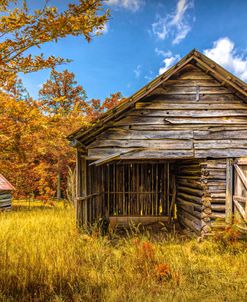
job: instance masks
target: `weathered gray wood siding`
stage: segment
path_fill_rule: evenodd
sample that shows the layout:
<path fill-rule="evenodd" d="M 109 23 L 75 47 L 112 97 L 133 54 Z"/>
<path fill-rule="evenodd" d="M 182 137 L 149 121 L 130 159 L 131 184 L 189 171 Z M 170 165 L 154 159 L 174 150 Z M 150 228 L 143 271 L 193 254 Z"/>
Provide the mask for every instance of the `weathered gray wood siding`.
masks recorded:
<path fill-rule="evenodd" d="M 209 75 L 192 65 L 187 65 L 179 75 L 173 77 L 143 100 L 136 103 L 135 107 L 124 116 L 114 121 L 109 128 L 93 139 L 87 141 L 88 159 L 98 159 L 112 154 L 130 152 L 120 156 L 125 159 L 143 158 L 177 158 L 234 157 L 247 156 L 247 104 L 228 89 L 224 87 Z M 140 148 L 139 152 L 135 151 Z"/>
<path fill-rule="evenodd" d="M 9 191 L 0 191 L 0 211 L 3 210 L 7 210 L 11 209 L 12 197 L 12 193 Z"/>
<path fill-rule="evenodd" d="M 212 230 L 225 227 L 226 223 L 226 159 L 219 159 L 215 160 L 179 161 L 176 164 L 176 174 L 177 196 L 176 200 L 178 221 L 185 227 L 200 235 L 204 235 L 209 234 Z"/>
<path fill-rule="evenodd" d="M 215 160 L 209 160 L 201 163 L 202 175 L 202 179 L 201 179 L 204 189 L 204 196 L 206 196 L 207 200 L 210 203 L 211 213 L 209 217 L 211 219 L 207 221 L 208 226 L 213 230 L 225 227 L 227 223 L 226 218 L 227 220 L 226 213 L 226 189 L 227 183 L 226 178 L 227 170 L 226 159 L 219 159 Z"/>

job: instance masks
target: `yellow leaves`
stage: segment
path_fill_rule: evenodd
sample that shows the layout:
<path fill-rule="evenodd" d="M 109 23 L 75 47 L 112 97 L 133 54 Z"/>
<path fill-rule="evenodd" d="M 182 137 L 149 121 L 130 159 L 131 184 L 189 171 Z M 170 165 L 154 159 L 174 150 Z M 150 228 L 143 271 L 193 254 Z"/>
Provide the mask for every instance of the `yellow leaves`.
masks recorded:
<path fill-rule="evenodd" d="M 17 3 L 14 2 L 14 8 L 10 9 L 8 5 L 11 1 L 0 1 L 0 12 L 6 12 L 0 16 L 0 33 L 2 40 L 0 44 L 1 64 L 6 71 L 24 72 L 35 71 L 44 68 L 50 67 L 67 62 L 67 60 L 57 57 L 50 56 L 45 60 L 42 55 L 35 57 L 25 56 L 23 52 L 35 46 L 39 47 L 43 43 L 55 41 L 66 36 L 71 35 L 76 36 L 83 35 L 89 42 L 93 33 L 98 29 L 103 27 L 109 16 L 109 11 L 105 11 L 102 5 L 102 1 L 88 0 L 81 0 L 74 4 L 69 4 L 68 8 L 63 12 L 59 12 L 57 7 L 45 7 L 38 9 L 30 14 L 26 1 L 23 1 L 22 7 L 17 7 Z"/>

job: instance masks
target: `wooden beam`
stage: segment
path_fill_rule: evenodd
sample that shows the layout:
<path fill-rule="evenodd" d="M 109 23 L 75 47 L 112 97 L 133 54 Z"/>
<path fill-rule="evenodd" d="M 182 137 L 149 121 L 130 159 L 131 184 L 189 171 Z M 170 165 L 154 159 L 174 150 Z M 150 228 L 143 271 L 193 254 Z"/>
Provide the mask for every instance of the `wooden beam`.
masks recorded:
<path fill-rule="evenodd" d="M 81 193 L 82 197 L 85 197 L 87 194 L 87 165 L 85 157 L 82 157 L 81 160 L 81 178 L 82 186 Z M 82 225 L 87 225 L 88 221 L 87 204 L 87 200 L 83 200 L 85 201 L 82 201 L 82 218 L 81 216 L 82 221 Z"/>
<path fill-rule="evenodd" d="M 232 159 L 228 158 L 226 161 L 226 197 L 225 212 L 226 214 L 225 219 L 227 224 L 232 224 L 233 203 L 232 196 L 233 198 L 233 172 Z"/>
<path fill-rule="evenodd" d="M 81 203 L 79 199 L 79 198 L 83 196 L 81 195 L 82 191 L 81 172 L 81 150 L 80 152 L 77 148 L 76 159 L 76 198 L 75 202 L 76 210 L 76 222 L 78 226 L 80 226 L 82 222 Z"/>
<path fill-rule="evenodd" d="M 224 76 L 214 68 L 212 68 L 206 63 L 204 63 L 197 55 L 196 60 L 200 65 L 207 69 L 214 75 L 222 81 L 223 81 L 241 93 L 246 97 L 247 95 L 246 91 L 241 87 L 235 84 L 232 80 L 233 79 L 229 79 Z"/>
<path fill-rule="evenodd" d="M 233 198 L 234 202 L 242 217 L 247 224 L 247 215 L 244 209 L 240 204 L 236 198 L 234 196 Z"/>
<path fill-rule="evenodd" d="M 245 187 L 246 190 L 247 188 L 247 181 L 246 177 L 243 172 L 236 163 L 235 165 L 234 163 L 234 166 L 236 170 L 236 171 Z"/>

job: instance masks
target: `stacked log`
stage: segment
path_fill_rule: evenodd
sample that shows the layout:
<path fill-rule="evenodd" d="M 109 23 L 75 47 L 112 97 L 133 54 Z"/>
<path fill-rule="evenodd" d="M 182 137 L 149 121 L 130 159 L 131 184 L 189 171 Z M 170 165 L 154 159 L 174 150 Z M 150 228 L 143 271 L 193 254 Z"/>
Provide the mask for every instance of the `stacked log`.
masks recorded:
<path fill-rule="evenodd" d="M 219 159 L 215 160 L 208 160 L 200 163 L 202 174 L 201 180 L 204 190 L 204 198 L 207 199 L 209 204 L 210 204 L 211 210 L 210 218 L 207 224 L 207 229 L 203 229 L 202 232 L 205 235 L 217 228 L 224 228 L 226 225 L 225 218 L 226 220 L 226 204 L 225 206 L 226 200 L 226 159 Z"/>
<path fill-rule="evenodd" d="M 175 172 L 176 178 L 176 184 L 177 196 L 176 200 L 177 208 L 177 214 L 179 223 L 184 227 L 194 232 L 198 235 L 201 235 L 202 230 L 207 226 L 208 217 L 210 214 L 210 205 L 207 201 L 206 196 L 204 196 L 204 190 L 203 185 L 201 181 L 201 172 L 200 161 L 182 161 L 176 164 L 176 168 Z"/>
<path fill-rule="evenodd" d="M 12 195 L 10 191 L 0 191 L 0 210 L 9 210 L 11 209 Z"/>
<path fill-rule="evenodd" d="M 177 199 L 177 205 L 178 219 L 181 224 L 192 231 L 201 236 L 205 236 L 211 233 L 216 228 L 221 228 L 225 227 L 225 221 L 226 215 L 225 211 L 226 189 L 226 159 L 218 159 L 216 160 L 194 161 L 186 161 L 180 162 L 176 165 Z"/>

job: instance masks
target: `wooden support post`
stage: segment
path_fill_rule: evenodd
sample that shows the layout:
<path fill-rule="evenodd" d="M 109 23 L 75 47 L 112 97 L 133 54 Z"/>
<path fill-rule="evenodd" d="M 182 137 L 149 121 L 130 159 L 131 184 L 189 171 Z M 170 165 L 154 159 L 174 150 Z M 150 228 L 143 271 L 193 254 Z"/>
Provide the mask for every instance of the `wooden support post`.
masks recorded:
<path fill-rule="evenodd" d="M 77 151 L 76 158 L 76 198 L 75 202 L 76 210 L 76 222 L 78 226 L 80 226 L 82 221 L 81 220 L 81 201 L 78 199 L 83 196 L 81 196 L 81 153 L 78 149 Z"/>
<path fill-rule="evenodd" d="M 87 195 L 87 165 L 85 157 L 81 157 L 81 193 L 82 197 L 86 197 Z M 82 211 L 83 216 L 82 217 L 82 223 L 83 225 L 87 225 L 88 221 L 88 212 L 87 205 L 88 203 L 86 198 L 83 202 L 82 207 L 83 208 Z"/>
<path fill-rule="evenodd" d="M 58 172 L 57 177 L 57 199 L 60 200 L 61 200 L 62 196 L 61 191 L 61 174 L 62 173 Z"/>
<path fill-rule="evenodd" d="M 82 157 L 82 155 L 81 151 L 77 150 L 76 167 L 76 217 L 76 221 L 78 226 L 80 227 L 86 223 L 87 223 L 87 211 L 86 207 L 87 203 L 87 200 L 80 200 L 81 197 L 86 197 L 86 162 L 85 157 Z"/>
<path fill-rule="evenodd" d="M 227 224 L 232 224 L 233 203 L 233 173 L 232 158 L 231 160 L 230 158 L 226 160 L 226 202 L 225 206 L 226 210 L 226 219 L 225 219 Z"/>

